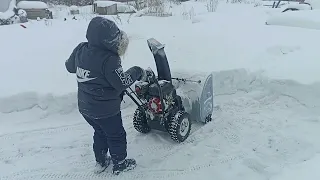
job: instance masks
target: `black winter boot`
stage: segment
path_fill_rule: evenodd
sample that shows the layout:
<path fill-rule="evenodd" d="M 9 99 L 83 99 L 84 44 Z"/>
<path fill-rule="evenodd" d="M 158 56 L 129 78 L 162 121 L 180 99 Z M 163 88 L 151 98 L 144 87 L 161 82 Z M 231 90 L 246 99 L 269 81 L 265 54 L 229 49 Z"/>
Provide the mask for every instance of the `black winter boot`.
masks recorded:
<path fill-rule="evenodd" d="M 136 167 L 136 163 L 135 159 L 126 159 L 124 160 L 114 164 L 113 167 L 113 174 L 117 175 L 121 173 L 122 172 L 123 172 L 127 171 L 132 170 Z"/>
<path fill-rule="evenodd" d="M 106 156 L 105 162 L 103 163 L 96 162 L 95 169 L 94 167 L 94 172 L 95 174 L 99 174 L 103 172 L 107 169 L 111 162 L 111 158 L 110 156 Z"/>

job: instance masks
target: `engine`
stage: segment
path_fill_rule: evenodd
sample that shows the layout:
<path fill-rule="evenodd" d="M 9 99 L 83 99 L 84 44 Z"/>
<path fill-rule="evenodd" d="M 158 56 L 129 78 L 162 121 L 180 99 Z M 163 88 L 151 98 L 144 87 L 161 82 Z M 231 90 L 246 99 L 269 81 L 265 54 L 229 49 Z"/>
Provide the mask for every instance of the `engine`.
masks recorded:
<path fill-rule="evenodd" d="M 168 112 L 171 107 L 172 109 L 175 103 L 176 95 L 176 91 L 173 86 L 171 82 L 163 80 L 159 81 L 160 89 L 159 88 L 157 84 L 155 83 L 150 84 L 146 82 L 140 82 L 135 85 L 135 89 L 137 96 L 147 104 L 148 110 L 154 114 L 159 114 L 164 112 Z M 162 106 L 160 96 L 160 92 L 163 96 L 164 107 Z"/>

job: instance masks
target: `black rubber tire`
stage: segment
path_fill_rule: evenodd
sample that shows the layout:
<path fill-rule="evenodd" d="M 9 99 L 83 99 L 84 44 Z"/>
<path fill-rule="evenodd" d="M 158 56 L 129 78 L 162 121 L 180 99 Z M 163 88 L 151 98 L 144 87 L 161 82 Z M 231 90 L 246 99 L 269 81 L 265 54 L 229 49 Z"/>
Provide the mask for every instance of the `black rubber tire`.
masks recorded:
<path fill-rule="evenodd" d="M 205 124 L 206 124 L 212 121 L 212 114 L 209 114 L 205 119 Z"/>
<path fill-rule="evenodd" d="M 141 133 L 145 134 L 150 132 L 151 130 L 150 126 L 148 124 L 147 119 L 145 114 L 146 113 L 141 110 L 142 109 L 137 108 L 134 114 L 133 121 L 133 125 L 136 130 Z"/>
<path fill-rule="evenodd" d="M 170 123 L 169 124 L 168 131 L 172 139 L 176 142 L 180 143 L 186 140 L 188 137 L 190 133 L 191 129 L 191 122 L 189 118 L 189 116 L 186 112 L 182 111 L 178 111 L 171 119 Z M 180 134 L 180 130 L 182 121 L 184 119 L 188 119 L 189 125 L 188 123 L 187 132 L 184 136 Z"/>

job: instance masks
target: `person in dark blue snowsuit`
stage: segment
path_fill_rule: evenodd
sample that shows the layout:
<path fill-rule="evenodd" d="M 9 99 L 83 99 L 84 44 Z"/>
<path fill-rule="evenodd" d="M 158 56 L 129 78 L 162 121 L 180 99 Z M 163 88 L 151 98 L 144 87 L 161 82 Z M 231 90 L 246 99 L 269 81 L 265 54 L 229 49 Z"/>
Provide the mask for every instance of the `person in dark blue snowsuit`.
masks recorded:
<path fill-rule="evenodd" d="M 145 70 L 137 66 L 133 67 L 123 72 L 120 56 L 124 54 L 128 46 L 129 40 L 125 32 L 119 29 L 116 24 L 112 21 L 102 17 L 95 17 L 89 23 L 86 36 L 88 42 L 82 42 L 74 49 L 69 58 L 65 63 L 66 68 L 69 73 L 75 73 L 77 77 L 78 87 L 78 105 L 79 111 L 87 122 L 94 128 L 93 145 L 93 149 L 96 160 L 96 166 L 95 173 L 102 173 L 109 165 L 112 159 L 113 165 L 113 173 L 118 174 L 123 171 L 133 169 L 136 165 L 135 159 L 126 159 L 127 155 L 127 149 L 126 132 L 123 126 L 121 115 L 120 106 L 125 89 L 132 85 L 136 80 L 142 80 L 146 78 Z M 111 157 L 107 156 L 108 151 Z"/>

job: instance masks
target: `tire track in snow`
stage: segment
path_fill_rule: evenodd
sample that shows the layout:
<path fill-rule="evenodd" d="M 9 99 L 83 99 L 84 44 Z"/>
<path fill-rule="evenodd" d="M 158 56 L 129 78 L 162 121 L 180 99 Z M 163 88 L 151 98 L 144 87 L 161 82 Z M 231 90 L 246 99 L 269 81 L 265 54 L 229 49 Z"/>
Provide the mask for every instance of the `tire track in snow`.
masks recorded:
<path fill-rule="evenodd" d="M 4 162 L 16 160 L 23 158 L 26 158 L 40 156 L 40 155 L 48 153 L 53 152 L 56 150 L 52 148 L 43 147 L 39 147 L 41 148 L 32 151 L 32 149 L 26 152 L 20 152 L 20 150 L 18 150 L 17 154 L 12 156 L 10 156 L 0 157 L 0 161 L 4 161 Z M 79 149 L 82 148 L 86 148 L 90 146 L 86 144 L 83 144 L 75 148 Z M 57 150 L 65 149 L 69 148 L 67 147 L 61 147 Z M 5 151 L 1 152 L 4 153 L 5 153 Z"/>
<path fill-rule="evenodd" d="M 180 149 L 184 148 L 186 144 L 192 144 L 193 142 L 201 140 L 204 137 L 202 136 L 196 136 L 196 134 L 194 134 L 204 127 L 201 127 L 190 136 L 185 142 L 178 144 L 166 144 L 152 145 L 148 147 L 145 147 L 141 149 L 136 156 L 137 157 L 147 156 L 150 157 L 155 157 L 158 159 L 165 159 L 169 156 L 173 154 Z M 89 159 L 91 160 L 76 161 L 69 164 L 74 165 L 77 167 L 88 167 L 93 164 L 95 163 L 94 159 Z M 53 163 L 60 163 L 62 162 L 57 161 Z M 134 140 L 132 140 L 127 143 L 129 144 Z M 91 144 L 90 147 L 92 147 Z M 79 147 L 82 148 L 82 147 L 83 146 Z M 79 160 L 79 158 L 76 159 Z"/>
<path fill-rule="evenodd" d="M 139 152 L 138 158 L 140 156 L 145 156 L 153 154 L 158 158 L 156 159 L 166 159 L 180 149 L 184 148 L 185 144 L 190 144 L 203 138 L 203 136 L 196 136 L 197 132 L 200 132 L 198 131 L 204 127 L 200 127 L 197 131 L 195 131 L 191 137 L 181 144 L 155 145 L 145 148 L 141 149 L 143 150 Z M 38 152 L 31 155 L 20 155 L 2 158 L 0 158 L 0 160 L 6 161 L 7 160 L 11 160 L 18 159 L 24 157 L 29 157 L 36 156 L 54 151 L 54 149 L 47 149 L 44 151 Z M 75 168 L 85 167 L 89 166 L 94 163 L 94 159 L 91 159 L 87 161 L 79 161 L 71 163 L 71 165 L 75 165 Z M 19 173 L 15 173 L 17 174 L 9 177 L 16 179 L 17 176 L 22 176 L 30 172 L 27 170 Z M 80 147 L 76 147 L 77 149 L 82 148 L 86 148 L 89 146 L 87 145 L 81 145 Z M 61 163 L 60 161 L 57 161 L 49 164 Z M 159 155 L 160 152 L 164 153 L 163 155 Z M 55 179 L 55 176 L 51 178 Z M 172 150 L 175 149 L 174 151 Z"/>
<path fill-rule="evenodd" d="M 161 159 L 162 161 L 168 158 L 176 153 L 180 150 L 184 148 L 185 148 L 186 145 L 194 143 L 204 139 L 207 138 L 213 134 L 211 134 L 201 133 L 205 126 L 202 126 L 192 133 L 188 138 L 188 139 L 183 142 L 179 144 L 174 143 L 170 144 L 166 144 L 152 145 L 148 147 L 145 147 L 139 151 L 136 157 L 141 157 L 146 156 L 153 158 Z M 95 163 L 94 159 L 90 159 L 90 160 L 81 161 L 77 161 L 70 164 L 76 165 L 76 167 L 88 167 L 92 164 Z M 129 142 L 127 143 L 129 144 L 133 141 Z M 209 125 L 210 123 L 206 124 Z"/>
<path fill-rule="evenodd" d="M 207 124 L 207 126 L 202 126 L 192 133 L 187 140 L 179 144 L 166 144 L 154 145 L 144 148 L 140 151 L 136 157 L 148 156 L 148 158 L 155 160 L 159 160 L 164 161 L 169 158 L 173 155 L 177 153 L 188 145 L 200 142 L 201 141 L 210 137 L 212 137 L 217 134 L 215 133 L 221 134 L 227 139 L 230 137 L 234 139 L 237 139 L 237 143 L 239 138 L 235 135 L 236 134 L 231 132 L 233 131 L 226 128 L 223 130 L 227 132 L 224 132 L 212 122 Z M 76 166 L 76 168 L 84 167 L 88 168 L 93 164 L 95 163 L 94 159 L 90 159 L 90 160 L 81 161 L 77 161 L 70 164 Z M 209 130 L 209 133 L 205 132 L 202 132 L 205 130 Z"/>
<path fill-rule="evenodd" d="M 195 143 L 212 136 L 212 132 L 219 132 L 219 128 L 216 128 L 216 125 L 212 124 L 213 128 L 208 135 L 208 133 L 201 133 L 206 129 L 211 129 L 211 128 L 210 124 L 214 122 L 212 122 L 205 125 L 203 125 L 198 128 L 191 134 L 187 140 L 179 144 L 174 143 L 170 144 L 165 144 L 153 145 L 145 147 L 139 151 L 136 157 L 139 157 L 148 156 L 148 158 L 160 160 L 160 159 L 163 161 L 178 152 L 182 149 L 185 148 L 186 145 Z M 89 160 L 76 161 L 69 164 L 72 166 L 73 164 L 76 168 L 85 167 L 89 168 L 90 166 L 91 165 L 95 163 L 94 159 L 90 158 Z M 131 144 L 133 140 L 129 140 L 128 144 Z M 131 127 L 134 131 L 130 133 L 134 133 L 135 131 L 133 127 Z M 62 162 L 56 161 L 53 163 L 60 163 Z M 74 158 L 78 160 L 80 159 L 78 158 Z"/>
<path fill-rule="evenodd" d="M 17 132 L 4 134 L 0 135 L 0 142 L 4 140 L 10 140 L 14 138 L 16 137 L 14 136 L 20 135 L 19 137 L 23 136 L 24 135 L 31 136 L 31 134 L 41 134 L 39 135 L 50 134 L 59 133 L 61 132 L 73 130 L 79 127 L 80 126 L 85 125 L 87 126 L 88 124 L 84 121 L 80 123 L 78 123 L 54 127 L 48 128 L 43 128 L 30 130 Z M 134 116 L 132 115 L 127 115 L 122 118 L 125 119 L 126 119 L 131 116 L 132 117 Z"/>
<path fill-rule="evenodd" d="M 24 176 L 25 174 L 38 173 L 42 173 L 46 171 L 46 169 L 44 168 L 40 168 L 42 169 L 30 169 L 24 170 L 14 173 L 12 173 L 12 174 L 8 176 L 5 176 L 1 177 L 0 175 L 0 179 L 3 180 L 7 179 L 10 180 L 15 179 L 15 177 Z"/>
<path fill-rule="evenodd" d="M 19 139 L 17 141 L 30 137 L 48 135 L 52 135 L 69 131 L 73 131 L 80 130 L 84 129 L 84 126 L 90 126 L 85 122 L 81 122 L 83 123 L 77 123 L 75 124 L 56 127 L 50 128 L 46 128 L 38 129 L 27 131 L 13 133 L 0 136 L 0 144 L 1 142 L 11 140 L 15 138 Z M 60 148 L 68 148 L 66 147 L 61 147 L 57 149 L 57 148 L 40 147 L 36 149 L 30 149 L 23 152 L 22 151 L 21 153 L 19 149 L 13 151 L 16 151 L 16 154 L 11 156 L 1 157 L 0 155 L 0 161 L 11 161 L 26 157 L 30 157 L 39 156 L 39 155 L 52 152 L 56 150 L 60 150 Z M 77 146 L 72 147 L 75 148 L 86 148 L 89 146 L 86 144 L 81 144 Z M 129 127 L 130 128 L 127 128 L 128 133 L 127 133 L 129 137 L 133 132 L 134 134 L 133 127 Z M 123 119 L 127 119 L 133 116 L 131 115 L 127 115 L 123 117 Z M 2 149 L 2 153 L 0 154 L 2 154 L 6 153 L 4 149 Z M 10 151 L 13 152 L 12 148 Z"/>
<path fill-rule="evenodd" d="M 78 123 L 74 124 L 61 126 L 49 128 L 44 128 L 31 130 L 18 132 L 5 134 L 1 135 L 0 136 L 0 141 L 9 140 L 10 140 L 16 137 L 14 136 L 21 135 L 18 137 L 20 137 L 26 134 L 28 136 L 30 136 L 30 134 L 41 134 L 41 135 L 45 134 L 49 134 L 62 132 L 72 130 L 78 127 L 79 126 L 87 124 L 84 122 L 81 123 Z"/>
<path fill-rule="evenodd" d="M 153 145 L 146 148 L 144 148 L 139 152 L 138 157 L 145 156 L 151 156 L 151 158 L 155 158 L 158 160 L 164 161 L 169 158 L 180 150 L 184 148 L 185 148 L 186 145 L 196 143 L 211 136 L 211 137 L 215 134 L 211 134 L 214 132 L 221 132 L 221 130 L 219 131 L 219 128 L 217 128 L 217 123 L 213 124 L 215 122 L 211 122 L 206 125 L 202 126 L 192 133 L 186 141 L 182 143 L 178 144 L 167 144 Z M 94 163 L 93 159 L 88 161 L 74 162 L 69 165 L 75 165 L 75 168 L 82 168 L 87 167 Z M 52 174 L 44 174 L 42 178 L 56 179 L 61 177 L 59 176 L 63 176 L 66 178 L 64 179 L 73 178 L 65 175 L 54 174 L 50 173 Z M 209 166 L 207 167 L 212 166 L 211 163 L 207 165 L 206 165 L 192 167 L 194 169 L 200 169 L 204 166 L 204 167 Z M 145 173 L 144 171 L 141 173 L 135 174 L 136 179 L 139 179 L 139 177 L 143 177 L 143 173 Z M 19 175 L 15 175 L 14 177 L 10 176 L 11 178 L 15 179 L 19 176 L 24 176 L 21 174 L 24 174 L 28 172 L 26 170 L 25 173 L 19 173 Z M 169 176 L 167 177 L 175 176 L 176 172 L 170 171 L 170 173 L 166 175 Z M 75 177 L 81 176 L 90 178 L 89 177 L 89 175 L 83 175 L 75 174 Z M 165 176 L 163 175 L 156 175 L 155 173 L 154 178 L 159 177 L 161 178 Z M 211 133 L 206 133 L 206 132 L 203 133 L 204 130 L 208 130 L 209 129 Z M 61 161 L 57 161 L 54 163 L 61 163 Z M 43 152 L 40 154 L 46 153 L 52 151 L 48 151 L 47 152 Z M 81 146 L 77 148 L 81 148 L 86 146 Z M 179 171 L 178 175 L 182 173 L 180 172 Z M 163 171 L 161 170 L 155 170 L 158 171 Z M 129 132 L 135 132 L 133 131 L 135 130 L 131 131 Z M 211 123 L 212 125 L 210 126 Z"/>
<path fill-rule="evenodd" d="M 108 172 L 97 175 L 93 173 L 83 172 L 77 172 L 59 173 L 51 172 L 45 173 L 41 173 L 37 175 L 24 176 L 19 178 L 21 173 L 18 173 L 12 176 L 5 176 L 0 178 L 2 180 L 7 180 L 11 179 L 20 180 L 35 180 L 42 179 L 40 180 L 53 179 L 64 179 L 68 180 L 75 179 L 81 180 L 94 179 L 103 179 L 105 178 L 117 180 L 117 179 L 122 180 L 126 179 L 130 180 L 135 179 L 166 179 L 174 177 L 183 175 L 187 175 L 196 171 L 202 170 L 207 168 L 211 168 L 217 166 L 228 163 L 232 161 L 242 160 L 248 154 L 244 153 L 237 156 L 228 156 L 217 158 L 216 159 L 200 165 L 193 166 L 189 168 L 185 169 L 170 170 L 162 169 L 151 169 L 141 170 L 142 168 L 138 166 L 135 170 L 123 174 L 118 176 L 115 176 Z M 41 172 L 43 170 L 35 170 L 33 171 L 24 171 L 27 173 Z"/>
<path fill-rule="evenodd" d="M 213 127 L 209 125 L 213 123 L 214 122 L 211 122 L 206 125 L 199 128 L 191 134 L 191 135 L 185 142 L 178 144 L 168 144 L 154 145 L 147 148 L 145 148 L 141 151 L 140 151 L 138 156 L 155 155 L 158 160 L 162 160 L 163 161 L 178 152 L 183 148 L 185 148 L 185 145 L 196 143 L 213 135 L 212 132 L 219 132 L 219 128 L 216 127 L 217 124 L 213 124 Z M 41 176 L 41 179 L 45 178 L 58 179 L 62 178 L 69 179 L 73 177 L 69 176 L 50 173 L 48 174 L 43 174 L 43 176 Z M 72 163 L 76 166 L 75 168 L 79 167 L 83 167 L 87 165 L 89 165 L 95 163 L 91 160 L 92 161 L 86 161 L 76 162 Z M 208 167 L 212 166 L 212 163 L 208 163 L 210 164 L 205 164 L 201 166 L 197 166 L 190 168 L 194 170 L 191 171 L 193 171 L 197 169 L 200 169 L 204 167 Z M 139 174 L 138 171 L 134 174 L 137 180 L 138 179 L 142 177 L 143 177 L 144 171 L 143 172 Z M 83 175 L 76 173 L 74 173 L 75 178 L 80 176 L 82 177 L 86 177 L 92 179 L 89 175 Z M 170 171 L 170 173 L 166 175 L 168 177 L 175 176 L 177 173 L 173 171 Z M 160 178 L 160 179 L 165 176 L 163 175 L 156 175 L 156 174 L 152 176 L 155 178 Z M 211 129 L 210 132 L 212 133 L 204 133 L 202 132 L 207 129 Z M 13 179 L 17 179 L 16 177 L 21 176 L 23 175 L 16 175 L 15 178 Z M 162 171 L 164 170 L 155 170 L 157 172 Z M 180 174 L 181 174 L 180 170 L 179 170 L 178 176 Z M 235 158 L 230 158 L 233 159 L 237 159 L 237 157 Z M 59 161 L 55 162 L 59 164 Z M 129 179 L 132 179 L 131 175 Z M 182 171 L 187 171 L 185 170 L 181 170 Z M 183 175 L 186 172 L 182 173 Z M 11 178 L 13 178 L 12 175 Z"/>
<path fill-rule="evenodd" d="M 178 144 L 165 144 L 155 145 L 145 148 L 140 151 L 138 156 L 150 156 L 154 155 L 156 159 L 163 161 L 178 152 L 186 146 L 190 144 L 197 143 L 201 140 L 211 137 L 217 134 L 215 133 L 221 134 L 228 139 L 230 137 L 235 137 L 231 130 L 224 132 L 217 127 L 219 123 L 210 122 L 206 125 L 202 126 L 191 134 L 191 135 L 185 142 Z M 155 179 L 165 179 L 169 177 L 172 177 L 185 174 L 202 169 L 218 165 L 217 162 L 217 158 L 214 162 L 210 162 L 202 165 L 194 166 L 188 169 L 184 170 L 179 170 L 175 171 L 169 170 L 145 170 L 147 171 L 137 169 L 129 176 L 123 177 L 126 179 L 138 179 L 145 178 L 149 177 Z M 56 173 L 34 172 L 39 174 L 38 175 L 30 176 L 29 178 L 25 177 L 29 175 L 24 173 L 20 173 L 16 175 L 3 177 L 4 178 L 13 179 L 17 179 L 23 175 L 23 179 L 33 179 L 37 178 L 44 179 L 82 179 L 80 178 L 89 179 L 99 179 L 108 177 L 113 178 L 112 174 L 105 174 L 102 176 L 96 176 L 95 174 L 85 173 L 71 173 L 63 174 Z M 75 165 L 75 168 L 83 168 L 88 169 L 89 165 L 94 163 L 93 159 L 88 161 L 84 161 L 71 163 L 70 166 Z M 220 163 L 225 163 L 233 160 L 239 159 L 243 158 L 239 155 L 232 157 L 224 157 L 220 158 Z M 209 130 L 209 133 L 205 132 Z M 59 161 L 55 162 L 59 164 Z M 117 177 L 114 178 L 117 179 Z"/>

